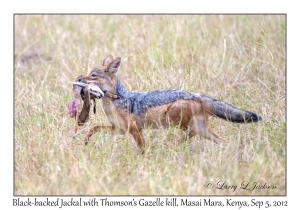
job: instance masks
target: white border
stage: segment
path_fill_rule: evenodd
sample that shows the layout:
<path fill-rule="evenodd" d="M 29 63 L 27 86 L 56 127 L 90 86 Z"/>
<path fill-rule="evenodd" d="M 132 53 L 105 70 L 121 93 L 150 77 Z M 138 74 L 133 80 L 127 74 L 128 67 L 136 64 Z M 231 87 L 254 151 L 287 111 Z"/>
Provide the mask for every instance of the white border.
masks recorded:
<path fill-rule="evenodd" d="M 288 159 L 287 184 L 287 197 L 255 197 L 256 199 L 277 200 L 288 200 L 290 209 L 296 209 L 298 194 L 299 181 L 297 178 L 299 174 L 299 166 L 298 162 L 299 154 L 299 139 L 296 132 L 299 126 L 299 123 L 296 118 L 298 114 L 297 110 L 299 103 L 297 92 L 299 92 L 299 52 L 299 11 L 296 9 L 298 5 L 288 1 L 263 1 L 259 0 L 243 1 L 238 0 L 232 1 L 218 1 L 214 0 L 206 1 L 187 0 L 183 1 L 161 1 L 156 0 L 148 1 L 124 1 L 120 0 L 108 1 L 85 1 L 77 3 L 66 1 L 12 1 L 2 4 L 1 15 L 1 31 L 0 35 L 1 49 L 1 67 L 2 79 L 0 84 L 1 90 L 1 131 L 1 171 L 0 196 L 1 198 L 0 207 L 11 207 L 13 196 L 13 14 L 16 13 L 133 13 L 221 13 L 287 13 L 287 69 L 288 92 L 287 115 L 287 155 Z M 242 200 L 249 199 L 248 197 L 237 197 L 236 200 Z M 221 197 L 212 197 L 213 200 L 224 199 Z M 123 199 L 121 196 L 117 199 Z"/>

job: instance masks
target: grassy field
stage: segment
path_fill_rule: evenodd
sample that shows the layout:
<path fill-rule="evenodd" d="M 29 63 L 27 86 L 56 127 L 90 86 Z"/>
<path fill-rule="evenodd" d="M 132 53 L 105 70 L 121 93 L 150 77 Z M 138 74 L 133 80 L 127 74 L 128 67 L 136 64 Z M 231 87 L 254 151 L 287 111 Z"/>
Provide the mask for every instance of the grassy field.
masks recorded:
<path fill-rule="evenodd" d="M 96 16 L 76 15 L 15 15 L 15 21 L 14 112 L 15 116 L 14 179 L 15 195 L 286 195 L 286 86 L 285 15 L 100 15 Z M 96 116 L 91 112 L 89 122 L 80 129 L 80 133 L 73 139 L 74 120 L 67 115 L 65 104 L 70 103 L 73 98 L 71 82 L 80 74 L 86 74 L 97 65 L 101 65 L 104 57 L 109 54 L 122 57 L 122 64 L 117 74 L 127 89 L 134 91 L 147 91 L 174 88 L 201 93 L 232 104 L 237 107 L 258 113 L 263 117 L 263 121 L 255 124 L 235 124 L 211 117 L 213 129 L 229 142 L 226 148 L 219 148 L 199 136 L 195 136 L 190 143 L 177 143 L 182 134 L 176 128 L 155 130 L 145 129 L 144 134 L 148 144 L 155 146 L 148 150 L 147 158 L 140 154 L 131 135 L 111 135 L 104 132 L 95 134 L 88 146 L 82 146 L 82 140 L 89 127 L 96 124 L 108 124 L 101 101 L 97 102 L 98 107 Z M 245 190 L 240 188 L 243 181 L 249 182 L 249 189 L 256 181 L 261 185 L 270 185 L 270 189 Z M 220 189 L 223 182 L 223 188 L 236 185 L 238 189 Z"/>

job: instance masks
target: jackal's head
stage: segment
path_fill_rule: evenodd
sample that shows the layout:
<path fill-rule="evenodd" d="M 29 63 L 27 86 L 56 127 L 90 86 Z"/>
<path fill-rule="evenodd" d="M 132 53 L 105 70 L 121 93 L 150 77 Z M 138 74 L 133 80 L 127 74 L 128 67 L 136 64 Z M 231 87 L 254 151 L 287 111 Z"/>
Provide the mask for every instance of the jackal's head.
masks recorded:
<path fill-rule="evenodd" d="M 102 64 L 102 66 L 97 67 L 90 72 L 88 76 L 84 77 L 78 78 L 78 81 L 83 83 L 95 85 L 99 86 L 99 87 L 104 93 L 108 92 L 109 93 L 113 93 L 115 88 L 116 82 L 116 78 L 115 74 L 118 70 L 119 67 L 121 63 L 121 57 L 118 57 L 114 59 L 112 55 L 108 55 L 104 60 Z"/>

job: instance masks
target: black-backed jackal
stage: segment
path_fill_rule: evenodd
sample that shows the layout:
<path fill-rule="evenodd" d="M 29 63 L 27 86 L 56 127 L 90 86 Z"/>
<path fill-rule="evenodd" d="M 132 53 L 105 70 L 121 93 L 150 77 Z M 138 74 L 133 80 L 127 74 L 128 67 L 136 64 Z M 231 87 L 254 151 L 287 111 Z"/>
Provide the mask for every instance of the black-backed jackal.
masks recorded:
<path fill-rule="evenodd" d="M 188 132 L 188 137 L 191 138 L 195 135 L 198 134 L 218 144 L 226 143 L 212 129 L 209 122 L 209 116 L 213 115 L 228 121 L 239 123 L 246 123 L 257 122 L 261 120 L 260 116 L 251 112 L 241 110 L 227 103 L 219 101 L 208 96 L 200 94 L 188 92 L 183 90 L 158 90 L 150 92 L 131 92 L 126 90 L 121 83 L 116 74 L 121 63 L 121 57 L 113 59 L 113 55 L 108 55 L 104 60 L 102 65 L 92 70 L 88 76 L 79 76 L 76 81 L 82 83 L 97 86 L 101 89 L 103 93 L 107 93 L 109 95 L 102 97 L 104 109 L 106 115 L 111 125 L 106 126 L 100 125 L 95 126 L 90 129 L 84 139 L 84 143 L 87 144 L 90 138 L 94 133 L 104 129 L 113 130 L 117 128 L 130 133 L 134 138 L 140 148 L 144 153 L 144 140 L 142 130 L 147 127 L 155 128 L 162 127 L 166 128 L 170 126 L 177 126 Z"/>

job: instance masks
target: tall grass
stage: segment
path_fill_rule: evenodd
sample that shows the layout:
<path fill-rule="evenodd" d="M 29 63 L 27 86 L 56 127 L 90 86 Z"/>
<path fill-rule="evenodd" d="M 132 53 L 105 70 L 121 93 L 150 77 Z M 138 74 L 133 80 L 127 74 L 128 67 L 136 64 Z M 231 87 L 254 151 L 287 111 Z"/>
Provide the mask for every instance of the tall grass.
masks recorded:
<path fill-rule="evenodd" d="M 285 15 L 15 15 L 15 66 L 14 70 L 15 140 L 14 165 L 15 195 L 286 195 L 286 114 L 285 23 Z M 82 140 L 89 127 L 96 124 L 109 124 L 99 101 L 96 115 L 91 113 L 89 123 L 82 127 L 76 138 L 72 140 L 74 121 L 66 114 L 65 105 L 73 99 L 71 82 L 80 74 L 87 74 L 94 66 L 101 65 L 104 57 L 109 54 L 122 57 L 122 64 L 117 74 L 127 89 L 134 91 L 147 91 L 174 88 L 205 94 L 232 104 L 238 107 L 258 113 L 263 117 L 263 121 L 256 124 L 235 124 L 211 117 L 213 129 L 228 141 L 227 148 L 219 148 L 197 135 L 189 142 L 178 143 L 182 134 L 175 127 L 168 130 L 143 130 L 148 144 L 148 156 L 144 157 L 137 151 L 135 142 L 130 135 L 113 135 L 102 132 L 95 134 L 88 146 L 82 146 Z M 216 189 L 216 185 L 220 180 L 228 185 L 239 185 L 244 181 L 266 183 L 277 188 L 248 191 L 239 188 L 235 191 Z M 215 183 L 212 189 L 207 188 L 207 182 Z"/>

